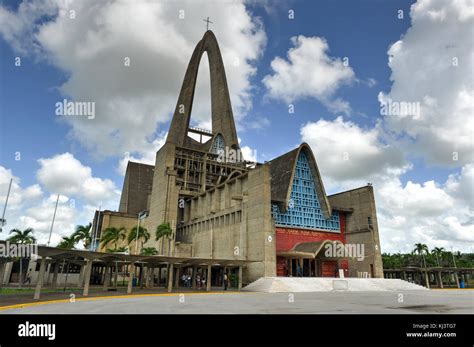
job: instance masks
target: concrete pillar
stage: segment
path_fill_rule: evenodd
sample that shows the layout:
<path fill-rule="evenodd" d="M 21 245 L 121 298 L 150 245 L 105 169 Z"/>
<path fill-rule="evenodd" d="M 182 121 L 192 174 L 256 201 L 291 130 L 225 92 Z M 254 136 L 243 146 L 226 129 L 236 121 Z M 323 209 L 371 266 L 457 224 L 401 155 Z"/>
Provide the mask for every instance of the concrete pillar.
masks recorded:
<path fill-rule="evenodd" d="M 135 264 L 133 263 L 131 264 L 130 265 L 130 272 L 129 277 L 127 290 L 127 294 L 131 294 L 132 292 L 133 286 L 133 282 L 135 270 Z"/>
<path fill-rule="evenodd" d="M 168 273 L 168 287 L 167 291 L 170 292 L 172 292 L 173 276 L 174 269 L 174 265 L 173 264 L 169 264 Z"/>
<path fill-rule="evenodd" d="M 41 258 L 40 269 L 37 281 L 34 295 L 34 299 L 39 299 L 40 297 L 41 290 L 43 283 L 46 267 L 46 257 Z"/>
<path fill-rule="evenodd" d="M 457 288 L 460 288 L 460 285 L 457 271 L 452 272 L 454 273 L 455 285 L 456 283 Z"/>
<path fill-rule="evenodd" d="M 53 276 L 51 287 L 52 289 L 56 289 L 57 285 L 57 281 L 59 268 L 60 261 L 58 259 L 55 263 L 55 267 L 54 271 Z"/>
<path fill-rule="evenodd" d="M 428 271 L 426 271 L 424 272 L 425 276 L 425 280 L 426 286 L 428 288 L 430 288 L 429 278 Z"/>
<path fill-rule="evenodd" d="M 106 264 L 104 271 L 104 277 L 103 286 L 103 290 L 106 291 L 108 289 L 110 277 L 108 276 L 109 274 L 110 265 L 108 264 Z"/>
<path fill-rule="evenodd" d="M 90 283 L 90 279 L 92 270 L 92 259 L 88 259 L 85 271 L 84 282 L 83 296 L 88 296 L 89 292 Z"/>
<path fill-rule="evenodd" d="M 196 289 L 196 282 L 197 270 L 197 266 L 195 266 L 193 267 L 192 282 L 192 288 L 195 289 Z"/>
<path fill-rule="evenodd" d="M 206 291 L 210 291 L 211 289 L 211 269 L 212 269 L 211 265 L 208 265 L 207 268 L 207 276 L 206 287 Z"/>
<path fill-rule="evenodd" d="M 438 271 L 436 272 L 437 276 L 437 280 L 439 288 L 443 288 L 443 284 L 441 271 Z"/>
<path fill-rule="evenodd" d="M 239 266 L 238 275 L 238 291 L 241 291 L 242 287 L 242 266 Z"/>
<path fill-rule="evenodd" d="M 179 288 L 180 274 L 180 268 L 176 268 L 175 271 L 176 272 L 175 277 L 175 282 L 174 284 L 175 288 Z"/>
<path fill-rule="evenodd" d="M 6 267 L 6 263 L 0 263 L 0 290 L 3 286 L 4 280 L 5 269 Z"/>
<path fill-rule="evenodd" d="M 309 277 L 313 277 L 311 275 L 311 261 L 310 258 L 308 262 L 309 266 Z"/>
<path fill-rule="evenodd" d="M 403 280 L 407 281 L 405 280 L 407 280 L 406 272 L 404 271 L 402 271 L 402 276 Z"/>
<path fill-rule="evenodd" d="M 142 264 L 140 268 L 140 279 L 139 277 L 140 288 L 143 289 L 144 285 L 144 280 L 146 271 L 145 266 L 145 264 Z"/>
<path fill-rule="evenodd" d="M 118 262 L 115 263 L 115 268 L 114 283 L 114 288 L 116 289 L 118 285 Z"/>
<path fill-rule="evenodd" d="M 149 268 L 148 280 L 147 287 L 149 288 L 153 288 L 154 286 L 155 271 L 155 267 L 152 265 L 150 265 Z"/>
<path fill-rule="evenodd" d="M 82 288 L 83 286 L 84 278 L 85 268 L 86 268 L 85 264 L 82 264 L 81 266 L 78 282 L 77 284 L 78 288 Z"/>

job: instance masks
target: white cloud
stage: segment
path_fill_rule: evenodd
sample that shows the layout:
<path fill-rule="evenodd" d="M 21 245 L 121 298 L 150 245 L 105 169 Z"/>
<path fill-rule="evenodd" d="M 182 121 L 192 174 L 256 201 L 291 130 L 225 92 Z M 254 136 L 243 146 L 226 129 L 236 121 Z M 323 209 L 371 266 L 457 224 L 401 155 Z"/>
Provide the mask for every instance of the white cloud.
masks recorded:
<path fill-rule="evenodd" d="M 64 118 L 71 126 L 71 134 L 95 155 L 122 155 L 126 152 L 146 151 L 158 137 L 156 130 L 161 131 L 160 125 L 169 120 L 175 106 L 186 67 L 195 46 L 204 33 L 204 24 L 202 18 L 209 16 L 214 23 L 211 28 L 216 33 L 224 60 L 234 112 L 238 122 L 251 106 L 251 90 L 250 77 L 256 73 L 254 62 L 261 54 L 267 38 L 258 19 L 251 16 L 242 1 L 225 2 L 177 1 L 90 1 L 49 1 L 46 10 L 39 6 L 31 8 L 12 13 L 1 7 L 0 18 L 3 24 L 0 31 L 8 42 L 17 50 L 30 51 L 30 46 L 35 45 L 35 54 L 41 52 L 43 57 L 67 73 L 68 79 L 60 88 L 63 94 L 80 101 L 96 101 L 96 117 L 92 121 L 84 117 Z M 210 112 L 209 74 L 205 55 L 199 78 L 193 110 L 193 122 L 198 123 L 208 119 Z M 58 15 L 48 22 L 40 22 L 41 16 L 57 10 Z M 130 67 L 124 67 L 124 60 L 130 57 Z M 75 19 L 70 18 L 71 10 L 75 11 Z M 53 118 L 54 105 L 50 105 Z M 180 19 L 180 14 L 184 14 L 184 19 Z"/>
<path fill-rule="evenodd" d="M 111 180 L 98 178 L 92 176 L 92 171 L 90 167 L 85 166 L 70 153 L 57 154 L 51 158 L 41 158 L 38 161 L 41 166 L 37 173 L 38 182 L 45 186 L 48 191 L 54 194 L 63 194 L 73 198 L 80 198 L 84 199 L 88 202 L 99 203 L 105 203 L 112 200 L 113 201 L 118 199 L 119 193 L 115 185 Z"/>
<path fill-rule="evenodd" d="M 387 174 L 392 170 L 403 173 L 408 167 L 400 150 L 382 142 L 382 134 L 379 128 L 364 129 L 349 121 L 344 121 L 342 117 L 337 117 L 333 122 L 322 119 L 316 122 L 309 122 L 301 128 L 302 141 L 307 142 L 312 148 L 321 171 L 324 175 L 338 181 L 362 179 L 369 180 L 373 175 Z"/>
<path fill-rule="evenodd" d="M 308 142 L 313 150 L 327 190 L 329 194 L 359 187 L 371 182 L 374 188 L 382 250 L 386 252 L 411 251 L 413 243 L 424 242 L 430 247 L 438 246 L 457 249 L 470 252 L 474 234 L 473 189 L 474 166 L 466 165 L 458 175 L 450 175 L 443 185 L 432 180 L 421 183 L 410 181 L 403 185 L 401 176 L 413 167 L 404 159 L 400 149 L 395 147 L 396 143 L 386 144 L 384 140 L 385 136 L 380 127 L 364 129 L 353 123 L 339 117 L 333 121 L 322 120 L 304 125 L 301 130 L 302 141 Z M 349 160 L 343 160 L 346 152 Z"/>
<path fill-rule="evenodd" d="M 355 79 L 355 75 L 351 67 L 344 65 L 341 59 L 328 56 L 329 46 L 324 38 L 316 37 L 306 37 L 301 35 L 291 38 L 293 46 L 288 52 L 288 60 L 277 57 L 271 62 L 271 66 L 273 73 L 264 77 L 263 82 L 267 88 L 269 97 L 282 100 L 288 103 L 304 98 L 314 98 L 320 101 L 333 112 L 341 112 L 346 114 L 350 114 L 350 107 L 349 103 L 339 98 L 334 98 L 335 92 L 343 85 L 352 83 Z"/>
<path fill-rule="evenodd" d="M 379 98 L 381 102 L 388 99 L 399 102 L 419 102 L 421 106 L 420 113 L 411 115 L 395 114 L 386 116 L 386 121 L 389 128 L 406 136 L 411 146 L 411 151 L 415 151 L 430 163 L 454 166 L 463 165 L 473 161 L 474 107 L 474 88 L 472 71 L 474 71 L 474 47 L 472 43 L 472 30 L 474 23 L 474 3 L 470 1 L 421 0 L 411 6 L 412 25 L 400 40 L 394 43 L 388 50 L 389 64 L 392 71 L 391 78 L 393 82 L 391 89 L 387 94 L 380 93 Z"/>

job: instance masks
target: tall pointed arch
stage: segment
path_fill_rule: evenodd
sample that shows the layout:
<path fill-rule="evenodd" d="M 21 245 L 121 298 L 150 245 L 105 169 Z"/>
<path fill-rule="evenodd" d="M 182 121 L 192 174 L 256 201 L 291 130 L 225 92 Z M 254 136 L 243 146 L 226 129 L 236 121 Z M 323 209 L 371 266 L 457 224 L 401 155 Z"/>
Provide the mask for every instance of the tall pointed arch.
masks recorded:
<path fill-rule="evenodd" d="M 212 129 L 213 133 L 218 133 L 222 134 L 226 145 L 237 150 L 239 147 L 227 83 L 223 62 L 219 47 L 215 36 L 212 31 L 208 30 L 204 35 L 197 45 L 193 53 L 186 72 L 167 138 L 167 142 L 172 143 L 178 146 L 184 146 L 189 126 L 199 66 L 203 53 L 206 52 L 208 57 L 210 72 L 211 94 L 211 103 Z"/>

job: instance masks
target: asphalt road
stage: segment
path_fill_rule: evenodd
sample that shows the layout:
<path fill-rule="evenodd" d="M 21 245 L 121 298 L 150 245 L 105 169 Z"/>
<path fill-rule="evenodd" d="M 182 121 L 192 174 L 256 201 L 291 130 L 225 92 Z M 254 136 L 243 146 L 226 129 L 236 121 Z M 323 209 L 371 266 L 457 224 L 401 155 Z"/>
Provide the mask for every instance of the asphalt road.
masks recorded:
<path fill-rule="evenodd" d="M 128 313 L 145 314 L 255 314 L 359 314 L 364 313 L 371 314 L 402 314 L 435 313 L 448 314 L 453 313 L 470 314 L 474 313 L 474 290 L 433 290 L 431 291 L 379 292 L 329 292 L 307 293 L 255 293 L 251 292 L 231 293 L 212 293 L 158 294 L 150 296 L 111 297 L 84 299 L 79 299 L 74 302 L 68 302 L 27 305 L 21 308 L 0 310 L 0 314 L 124 314 Z"/>

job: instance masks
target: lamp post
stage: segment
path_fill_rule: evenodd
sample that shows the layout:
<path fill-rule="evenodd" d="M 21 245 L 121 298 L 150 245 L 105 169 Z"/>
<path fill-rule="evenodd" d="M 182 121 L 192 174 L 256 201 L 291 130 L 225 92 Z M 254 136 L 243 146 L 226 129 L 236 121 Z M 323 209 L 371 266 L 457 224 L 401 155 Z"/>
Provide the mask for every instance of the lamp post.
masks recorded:
<path fill-rule="evenodd" d="M 58 193 L 57 198 L 54 211 L 52 222 L 51 224 L 49 236 L 47 245 L 49 248 L 50 244 L 51 238 L 54 225 L 55 219 L 56 214 L 59 200 L 60 195 Z"/>
<path fill-rule="evenodd" d="M 135 254 L 138 254 L 138 237 L 140 225 L 140 221 L 148 216 L 148 212 L 145 210 L 138 213 L 137 224 L 136 237 L 135 250 Z"/>

